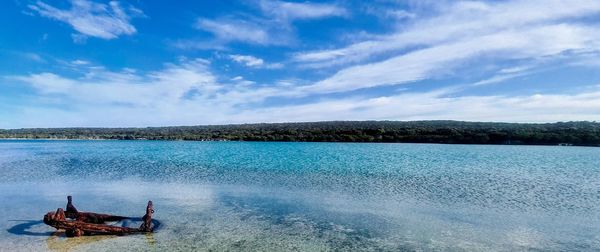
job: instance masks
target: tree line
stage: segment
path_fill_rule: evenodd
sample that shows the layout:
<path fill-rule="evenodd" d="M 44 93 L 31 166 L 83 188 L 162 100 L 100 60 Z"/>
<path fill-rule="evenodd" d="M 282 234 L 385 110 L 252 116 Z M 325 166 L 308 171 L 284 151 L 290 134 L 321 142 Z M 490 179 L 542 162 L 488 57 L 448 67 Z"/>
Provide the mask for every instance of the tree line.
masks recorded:
<path fill-rule="evenodd" d="M 476 122 L 448 121 L 331 121 L 329 122 L 273 123 L 224 125 L 133 128 L 33 128 L 0 130 L 0 138 L 47 139 L 82 139 L 149 140 L 195 140 L 218 141 L 295 141 L 318 142 L 396 142 L 419 143 L 474 144 L 511 144 L 600 146 L 600 122 L 567 122 L 528 124 L 516 123 Z"/>

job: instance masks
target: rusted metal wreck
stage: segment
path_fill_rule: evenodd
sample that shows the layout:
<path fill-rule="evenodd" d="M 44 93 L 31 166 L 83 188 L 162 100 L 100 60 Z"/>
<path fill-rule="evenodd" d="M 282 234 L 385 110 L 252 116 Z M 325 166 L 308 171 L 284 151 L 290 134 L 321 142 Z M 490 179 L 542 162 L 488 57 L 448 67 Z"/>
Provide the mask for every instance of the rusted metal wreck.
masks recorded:
<path fill-rule="evenodd" d="M 80 212 L 72 205 L 72 196 L 67 196 L 68 203 L 67 201 L 66 211 L 59 207 L 56 212 L 49 212 L 45 215 L 43 220 L 45 224 L 49 225 L 57 229 L 63 229 L 68 237 L 78 237 L 84 235 L 123 235 L 141 233 L 148 233 L 153 232 L 154 227 L 152 221 L 152 216 L 154 212 L 152 201 L 149 201 L 146 209 L 146 213 L 142 218 L 142 225 L 138 228 L 122 227 L 105 224 L 106 222 L 121 221 L 119 220 L 130 219 L 129 217 L 95 213 L 91 212 Z"/>

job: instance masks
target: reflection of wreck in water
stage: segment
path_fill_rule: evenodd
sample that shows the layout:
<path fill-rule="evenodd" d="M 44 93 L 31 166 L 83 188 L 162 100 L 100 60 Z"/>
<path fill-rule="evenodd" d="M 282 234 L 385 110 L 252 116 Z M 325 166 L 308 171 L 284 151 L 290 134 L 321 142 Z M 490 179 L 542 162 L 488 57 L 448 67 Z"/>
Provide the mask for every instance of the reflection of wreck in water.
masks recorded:
<path fill-rule="evenodd" d="M 46 243 L 49 250 L 54 251 L 71 251 L 75 248 L 84 245 L 89 244 L 116 237 L 116 236 L 107 235 L 93 236 L 85 236 L 74 238 L 65 239 L 66 235 L 64 231 L 57 231 L 47 238 Z"/>
<path fill-rule="evenodd" d="M 117 235 L 102 235 L 84 236 L 71 238 L 67 238 L 65 231 L 60 231 L 52 232 L 46 240 L 46 244 L 49 250 L 54 251 L 71 251 L 77 247 L 118 237 Z M 153 233 L 149 232 L 144 234 L 146 239 L 147 245 L 151 247 L 155 245 L 156 241 L 155 241 Z M 122 225 L 133 224 L 128 221 L 134 221 L 136 224 L 141 221 L 141 218 L 131 218 L 123 222 Z M 160 224 L 160 222 L 156 220 L 153 220 L 154 227 L 157 228 Z M 41 224 L 41 221 L 36 223 Z"/>

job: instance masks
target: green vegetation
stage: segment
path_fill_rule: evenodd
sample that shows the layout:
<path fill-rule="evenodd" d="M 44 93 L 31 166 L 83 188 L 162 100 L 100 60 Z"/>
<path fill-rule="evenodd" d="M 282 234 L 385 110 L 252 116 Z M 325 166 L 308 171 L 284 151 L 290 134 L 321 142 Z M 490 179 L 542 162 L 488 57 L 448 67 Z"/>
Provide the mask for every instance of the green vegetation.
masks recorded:
<path fill-rule="evenodd" d="M 477 122 L 445 121 L 415 121 L 409 122 L 387 121 L 333 121 L 329 122 L 254 124 L 207 126 L 155 127 L 141 128 L 72 128 L 22 129 L 0 130 L 0 138 L 53 139 L 108 139 L 131 140 L 137 139 L 160 140 L 208 140 L 217 141 L 221 140 L 242 141 L 302 141 L 325 142 L 399 142 L 422 143 L 475 144 L 520 144 L 553 145 L 561 144 L 587 146 L 600 146 L 600 122 L 567 122 L 536 124 L 499 123 Z"/>

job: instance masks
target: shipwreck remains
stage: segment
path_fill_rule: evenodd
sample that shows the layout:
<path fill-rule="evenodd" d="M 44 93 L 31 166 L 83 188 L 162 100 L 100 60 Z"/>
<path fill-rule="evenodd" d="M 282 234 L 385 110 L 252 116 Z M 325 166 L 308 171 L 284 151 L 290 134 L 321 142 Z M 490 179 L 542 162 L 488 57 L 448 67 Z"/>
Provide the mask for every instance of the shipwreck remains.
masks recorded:
<path fill-rule="evenodd" d="M 128 217 L 105 214 L 102 214 L 90 212 L 80 212 L 72 205 L 72 196 L 67 197 L 68 202 L 66 207 L 67 211 L 65 211 L 61 208 L 58 208 L 56 212 L 49 212 L 45 215 L 43 220 L 45 224 L 49 225 L 57 229 L 63 229 L 68 237 L 76 237 L 84 235 L 123 235 L 141 233 L 148 233 L 153 232 L 152 214 L 154 213 L 153 205 L 152 201 L 149 201 L 146 209 L 146 213 L 142 219 L 143 223 L 139 228 L 123 227 L 115 226 L 106 224 L 106 222 L 113 222 L 132 218 Z"/>

